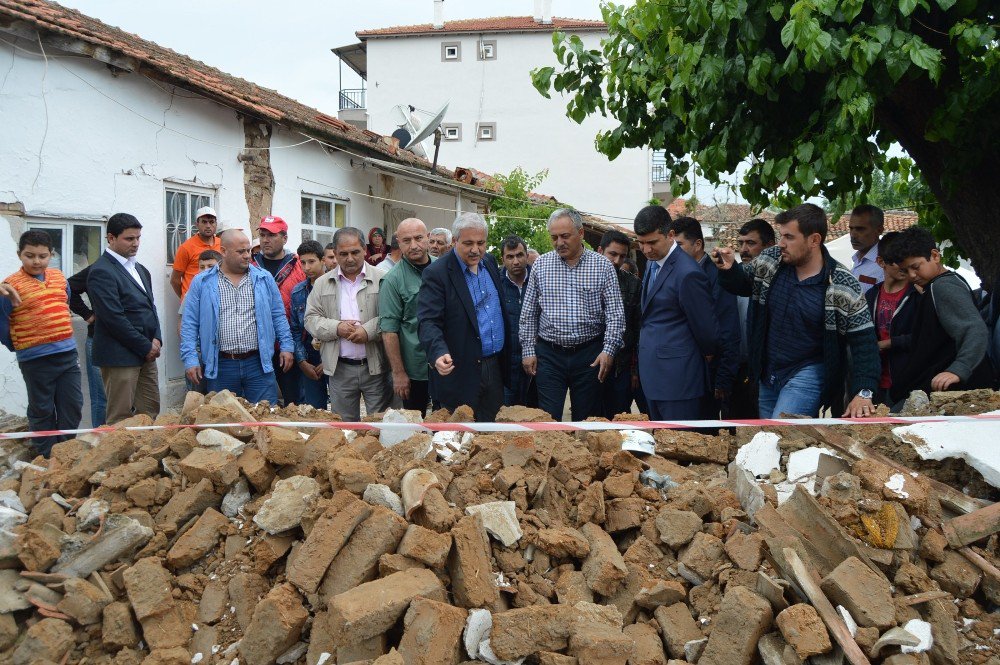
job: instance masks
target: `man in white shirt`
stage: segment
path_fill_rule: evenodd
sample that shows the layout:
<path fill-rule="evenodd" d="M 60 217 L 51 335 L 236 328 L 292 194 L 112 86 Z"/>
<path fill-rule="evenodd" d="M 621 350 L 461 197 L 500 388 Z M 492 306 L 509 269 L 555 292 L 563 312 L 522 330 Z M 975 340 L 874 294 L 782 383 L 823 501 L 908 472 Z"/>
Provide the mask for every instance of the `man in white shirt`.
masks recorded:
<path fill-rule="evenodd" d="M 156 359 L 160 356 L 162 336 L 154 302 L 150 272 L 136 261 L 142 226 L 135 217 L 126 213 L 118 213 L 110 217 L 107 223 L 107 250 L 91 267 L 87 280 L 87 290 L 96 316 L 93 349 L 93 365 L 100 367 L 107 398 L 106 422 L 110 425 L 136 414 L 144 413 L 155 419 L 159 412 L 160 403 Z"/>
<path fill-rule="evenodd" d="M 852 210 L 849 220 L 849 231 L 851 244 L 856 253 L 852 255 L 852 264 L 851 273 L 859 280 L 863 292 L 884 281 L 884 272 L 877 262 L 878 252 L 878 243 L 884 228 L 884 215 L 883 210 L 876 206 L 867 204 L 857 206 Z"/>

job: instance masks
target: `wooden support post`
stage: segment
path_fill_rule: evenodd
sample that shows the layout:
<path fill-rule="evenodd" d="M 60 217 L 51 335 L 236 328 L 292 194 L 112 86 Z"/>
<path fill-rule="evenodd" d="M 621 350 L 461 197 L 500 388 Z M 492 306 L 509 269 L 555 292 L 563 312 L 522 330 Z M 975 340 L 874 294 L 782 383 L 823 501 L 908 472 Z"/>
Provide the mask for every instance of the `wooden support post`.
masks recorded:
<path fill-rule="evenodd" d="M 1000 503 L 995 503 L 986 507 L 946 521 L 942 523 L 942 532 L 952 547 L 956 549 L 963 547 L 1000 531 Z"/>

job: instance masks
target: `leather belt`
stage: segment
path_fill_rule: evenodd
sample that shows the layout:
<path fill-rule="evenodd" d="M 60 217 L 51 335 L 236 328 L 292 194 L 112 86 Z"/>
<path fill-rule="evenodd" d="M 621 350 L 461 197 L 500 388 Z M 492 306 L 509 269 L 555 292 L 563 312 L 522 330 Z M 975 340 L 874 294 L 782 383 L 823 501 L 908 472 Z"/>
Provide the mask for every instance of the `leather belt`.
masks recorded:
<path fill-rule="evenodd" d="M 343 357 L 338 357 L 338 363 L 343 363 L 349 365 L 355 366 L 359 366 L 364 365 L 368 363 L 368 359 L 355 359 Z"/>
<path fill-rule="evenodd" d="M 235 360 L 241 360 L 249 358 L 255 356 L 259 355 L 259 351 L 257 350 L 250 351 L 239 353 L 226 352 L 220 351 L 219 356 L 226 359 Z"/>
<path fill-rule="evenodd" d="M 586 341 L 573 345 L 562 345 L 551 342 L 542 338 L 538 338 L 540 342 L 545 344 L 554 350 L 567 353 L 578 351 L 595 343 L 603 339 L 599 336 Z"/>

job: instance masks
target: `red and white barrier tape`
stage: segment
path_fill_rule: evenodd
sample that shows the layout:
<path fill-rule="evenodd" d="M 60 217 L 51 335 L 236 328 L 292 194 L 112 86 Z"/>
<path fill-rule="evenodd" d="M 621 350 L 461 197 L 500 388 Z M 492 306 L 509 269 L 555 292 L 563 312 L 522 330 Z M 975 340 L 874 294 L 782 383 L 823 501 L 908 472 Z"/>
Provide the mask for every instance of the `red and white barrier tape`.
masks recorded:
<path fill-rule="evenodd" d="M 378 431 L 384 429 L 409 429 L 415 432 L 432 432 L 447 431 L 485 433 L 512 433 L 550 431 L 607 431 L 633 429 L 643 430 L 748 427 L 859 425 L 905 425 L 934 422 L 1000 422 L 1000 412 L 985 414 L 957 416 L 914 416 L 851 418 L 748 419 L 742 420 L 634 421 L 615 421 L 498 423 L 494 422 L 474 423 L 419 423 L 314 421 L 296 422 L 282 422 L 262 421 L 235 423 L 179 424 L 124 427 L 128 431 L 147 431 L 185 429 L 211 429 L 246 427 L 290 427 L 298 429 L 331 428 L 364 431 Z M 0 440 L 110 432 L 120 428 L 106 426 L 98 428 L 6 433 L 0 433 Z"/>

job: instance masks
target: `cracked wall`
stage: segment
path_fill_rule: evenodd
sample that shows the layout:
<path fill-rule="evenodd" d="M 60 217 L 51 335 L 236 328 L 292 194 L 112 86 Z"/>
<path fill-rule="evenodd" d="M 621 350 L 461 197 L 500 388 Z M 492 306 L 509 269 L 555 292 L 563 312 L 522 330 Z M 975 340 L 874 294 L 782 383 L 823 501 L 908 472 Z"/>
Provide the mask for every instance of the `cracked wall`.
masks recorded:
<path fill-rule="evenodd" d="M 273 131 L 271 125 L 241 115 L 245 139 L 245 149 L 239 158 L 243 167 L 244 190 L 252 235 L 256 236 L 261 218 L 271 214 L 274 195 L 275 181 L 270 158 L 270 144 Z"/>

